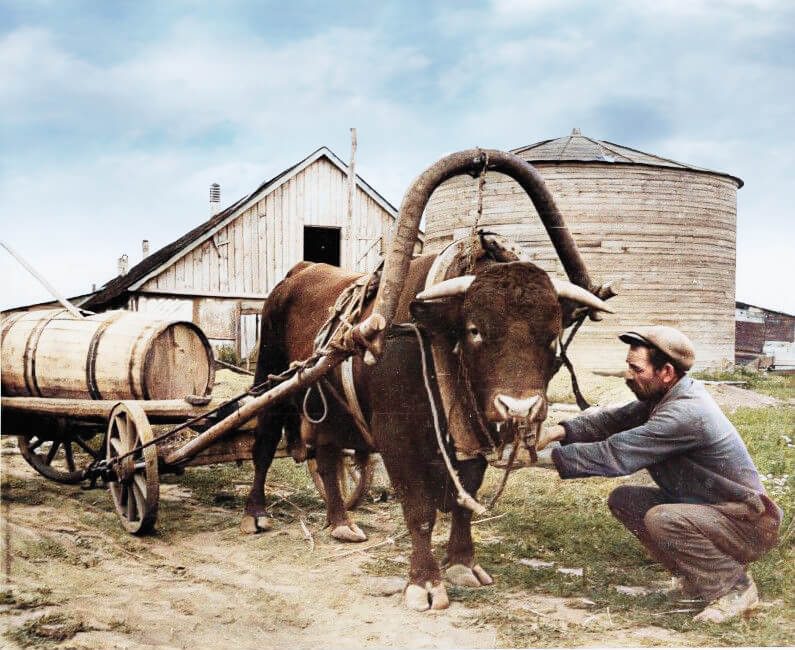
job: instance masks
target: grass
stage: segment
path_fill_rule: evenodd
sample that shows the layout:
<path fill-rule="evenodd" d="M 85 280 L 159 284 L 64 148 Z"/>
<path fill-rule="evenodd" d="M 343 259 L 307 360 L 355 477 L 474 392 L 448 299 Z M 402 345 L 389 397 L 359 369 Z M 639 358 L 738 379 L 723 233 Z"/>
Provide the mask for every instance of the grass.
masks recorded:
<path fill-rule="evenodd" d="M 91 630 L 83 621 L 70 619 L 60 614 L 47 614 L 27 621 L 21 625 L 12 627 L 4 633 L 5 637 L 22 647 L 53 647 L 72 638 L 78 633 Z"/>
<path fill-rule="evenodd" d="M 500 645 L 520 647 L 603 645 L 597 627 L 556 624 L 551 616 L 537 621 L 525 611 L 511 607 L 509 593 L 521 593 L 523 601 L 533 603 L 533 594 L 566 598 L 586 598 L 594 602 L 593 611 L 610 612 L 610 633 L 648 626 L 663 628 L 672 636 L 661 645 L 746 646 L 795 645 L 795 534 L 751 566 L 764 603 L 773 603 L 752 618 L 705 626 L 691 621 L 693 612 L 661 614 L 674 609 L 697 607 L 672 603 L 663 592 L 633 597 L 616 592 L 615 585 L 653 587 L 671 576 L 650 559 L 637 541 L 610 514 L 605 504 L 610 491 L 623 482 L 650 481 L 646 474 L 619 479 L 560 480 L 552 470 L 530 469 L 514 474 L 494 512 L 505 516 L 473 529 L 478 559 L 497 581 L 496 589 L 449 588 L 451 599 L 478 608 L 481 622 L 496 626 Z M 787 439 L 792 437 L 795 407 L 780 408 L 740 409 L 730 416 L 750 451 L 772 497 L 785 511 L 781 535 L 791 525 L 795 503 L 794 477 L 795 451 Z M 407 558 L 411 550 L 408 538 L 402 538 L 395 547 L 380 548 L 365 570 L 374 574 L 405 573 L 406 566 L 387 561 L 398 553 Z M 502 475 L 489 469 L 480 501 L 490 498 Z M 518 563 L 521 558 L 533 558 L 556 563 L 551 569 L 535 569 Z M 558 567 L 584 568 L 582 577 L 557 572 Z M 434 546 L 438 559 L 444 555 L 445 539 Z M 638 645 L 655 642 L 639 636 Z"/>
<path fill-rule="evenodd" d="M 694 378 L 703 380 L 726 381 L 741 381 L 746 382 L 749 389 L 784 400 L 795 398 L 795 374 L 783 375 L 757 371 L 753 369 L 740 366 L 726 371 L 710 371 L 691 373 Z"/>
<path fill-rule="evenodd" d="M 19 590 L 15 593 L 13 589 L 7 589 L 0 592 L 0 606 L 8 607 L 7 611 L 36 609 L 57 604 L 52 597 L 52 590 L 48 588 L 40 588 L 33 589 L 31 593 L 21 593 Z"/>

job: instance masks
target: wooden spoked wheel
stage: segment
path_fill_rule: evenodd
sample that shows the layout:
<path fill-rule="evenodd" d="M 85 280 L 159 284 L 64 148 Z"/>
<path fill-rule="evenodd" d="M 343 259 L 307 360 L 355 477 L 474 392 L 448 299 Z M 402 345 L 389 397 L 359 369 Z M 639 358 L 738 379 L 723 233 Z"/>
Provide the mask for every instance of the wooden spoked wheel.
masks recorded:
<path fill-rule="evenodd" d="M 362 468 L 355 461 L 355 455 L 343 453 L 337 471 L 338 482 L 343 502 L 347 511 L 354 509 L 359 505 L 369 489 L 372 481 L 375 463 L 372 456 L 368 457 Z M 316 488 L 322 499 L 326 501 L 326 491 L 317 467 L 316 459 L 309 459 L 307 463 L 307 468 Z"/>
<path fill-rule="evenodd" d="M 144 534 L 152 529 L 156 521 L 159 495 L 158 459 L 156 445 L 151 445 L 142 449 L 142 445 L 152 440 L 153 436 L 151 427 L 144 411 L 139 405 L 129 402 L 122 402 L 115 406 L 110 415 L 106 441 L 107 460 L 122 457 L 119 462 L 112 464 L 118 480 L 108 483 L 115 508 L 124 528 L 129 532 L 136 535 Z"/>
<path fill-rule="evenodd" d="M 103 438 L 94 431 L 52 436 L 42 434 L 18 435 L 18 447 L 23 458 L 39 473 L 49 479 L 63 484 L 76 484 L 81 482 L 84 470 L 94 461 L 103 458 Z"/>

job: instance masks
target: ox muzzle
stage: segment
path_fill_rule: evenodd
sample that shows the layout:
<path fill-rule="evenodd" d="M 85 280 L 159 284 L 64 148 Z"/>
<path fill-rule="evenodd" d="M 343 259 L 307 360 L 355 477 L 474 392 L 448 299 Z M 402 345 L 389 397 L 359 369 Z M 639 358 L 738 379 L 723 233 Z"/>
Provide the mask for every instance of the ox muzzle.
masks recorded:
<path fill-rule="evenodd" d="M 494 408 L 501 417 L 501 421 L 494 423 L 501 438 L 501 443 L 490 463 L 498 468 L 504 468 L 508 463 L 508 457 L 512 457 L 511 466 L 516 469 L 528 466 L 534 463 L 536 459 L 535 445 L 542 425 L 547 415 L 547 401 L 545 397 L 539 394 L 520 399 L 498 392 L 493 401 Z M 514 451 L 515 446 L 520 447 Z"/>

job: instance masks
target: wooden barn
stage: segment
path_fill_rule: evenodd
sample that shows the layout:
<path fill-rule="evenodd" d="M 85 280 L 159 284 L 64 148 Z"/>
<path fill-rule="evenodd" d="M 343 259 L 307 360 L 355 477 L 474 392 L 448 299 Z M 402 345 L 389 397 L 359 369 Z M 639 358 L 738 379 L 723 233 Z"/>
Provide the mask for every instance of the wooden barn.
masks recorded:
<path fill-rule="evenodd" d="M 321 147 L 303 160 L 262 184 L 249 195 L 239 200 L 175 241 L 146 257 L 139 263 L 106 284 L 81 304 L 83 308 L 96 311 L 118 308 L 161 314 L 165 317 L 189 320 L 200 326 L 215 347 L 232 346 L 241 358 L 249 354 L 257 341 L 259 316 L 265 297 L 295 263 L 304 260 L 326 262 L 354 270 L 369 271 L 376 267 L 397 216 L 397 209 L 357 175 L 350 229 L 348 229 L 348 166 L 328 148 Z"/>
<path fill-rule="evenodd" d="M 534 165 L 547 184 L 592 276 L 600 282 L 621 280 L 621 293 L 609 303 L 617 312 L 581 329 L 571 348 L 578 367 L 608 370 L 623 369 L 626 350 L 617 340 L 619 333 L 638 325 L 664 324 L 679 328 L 695 342 L 697 368 L 714 367 L 734 360 L 736 197 L 743 180 L 729 174 L 708 170 L 588 137 L 575 128 L 570 135 L 518 148 L 512 152 Z M 516 239 L 537 265 L 564 278 L 563 269 L 532 204 L 517 183 L 500 173 L 487 173 L 479 226 Z M 435 191 L 426 209 L 425 250 L 433 253 L 471 229 L 477 212 L 477 179 L 459 177 L 448 180 Z"/>

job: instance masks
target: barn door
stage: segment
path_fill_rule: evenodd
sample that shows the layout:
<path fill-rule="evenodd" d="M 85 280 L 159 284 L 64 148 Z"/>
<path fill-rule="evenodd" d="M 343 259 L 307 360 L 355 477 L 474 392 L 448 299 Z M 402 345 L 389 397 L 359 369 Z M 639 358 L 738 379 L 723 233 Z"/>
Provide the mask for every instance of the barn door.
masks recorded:
<path fill-rule="evenodd" d="M 240 320 L 240 356 L 241 362 L 245 367 L 247 360 L 256 347 L 258 339 L 260 322 L 260 312 L 255 313 L 241 313 Z"/>
<path fill-rule="evenodd" d="M 318 262 L 322 262 L 340 267 L 341 256 L 340 258 L 341 230 L 339 227 L 326 227 L 304 226 L 304 245 L 303 258 L 305 261 Z"/>

